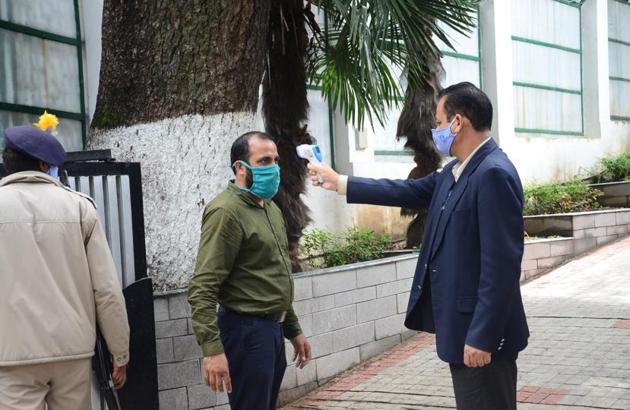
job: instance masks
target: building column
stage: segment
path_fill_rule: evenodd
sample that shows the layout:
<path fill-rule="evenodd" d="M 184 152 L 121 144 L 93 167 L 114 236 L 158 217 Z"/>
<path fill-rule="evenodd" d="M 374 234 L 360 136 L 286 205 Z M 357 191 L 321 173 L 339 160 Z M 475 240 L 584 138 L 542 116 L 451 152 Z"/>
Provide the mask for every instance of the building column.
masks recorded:
<path fill-rule="evenodd" d="M 513 78 L 512 37 L 511 0 L 482 0 L 480 6 L 481 52 L 483 89 L 492 101 L 494 112 L 492 128 L 492 135 L 499 144 L 503 146 L 508 144 L 514 137 L 514 115 Z"/>
<path fill-rule="evenodd" d="M 602 137 L 602 125 L 610 122 L 610 93 L 608 43 L 608 5 L 607 0 L 587 0 L 582 6 L 581 14 L 582 22 L 582 66 L 584 130 L 586 137 L 597 138 Z"/>

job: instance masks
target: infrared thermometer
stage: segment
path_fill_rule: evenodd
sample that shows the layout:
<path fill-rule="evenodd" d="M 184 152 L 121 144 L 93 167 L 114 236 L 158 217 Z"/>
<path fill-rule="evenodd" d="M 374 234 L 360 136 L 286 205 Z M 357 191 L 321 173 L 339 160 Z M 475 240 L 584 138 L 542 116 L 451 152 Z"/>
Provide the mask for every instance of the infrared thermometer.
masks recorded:
<path fill-rule="evenodd" d="M 319 146 L 315 144 L 315 145 L 304 144 L 297 146 L 296 150 L 299 157 L 305 159 L 309 160 L 312 164 L 319 165 L 323 163 L 323 155 Z"/>
<path fill-rule="evenodd" d="M 308 160 L 311 164 L 318 165 L 323 164 L 323 154 L 321 151 L 320 147 L 316 144 L 311 145 L 307 144 L 296 146 L 296 150 L 298 157 Z M 324 183 L 323 182 L 322 177 L 318 177 L 320 184 Z"/>

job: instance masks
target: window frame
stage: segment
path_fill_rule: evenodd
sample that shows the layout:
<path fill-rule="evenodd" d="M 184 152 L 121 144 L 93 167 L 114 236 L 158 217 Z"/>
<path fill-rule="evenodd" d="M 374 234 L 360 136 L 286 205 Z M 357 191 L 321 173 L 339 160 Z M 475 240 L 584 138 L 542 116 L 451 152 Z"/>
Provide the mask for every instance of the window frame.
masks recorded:
<path fill-rule="evenodd" d="M 610 37 L 610 33 L 608 30 L 608 39 L 609 53 L 610 51 L 610 43 L 614 43 L 630 48 L 630 41 L 627 41 Z M 614 121 L 621 121 L 630 122 L 630 116 L 614 115 L 611 111 L 610 115 L 610 119 Z M 610 75 L 610 67 L 609 70 L 609 81 L 630 82 L 630 78 L 613 76 Z M 625 1 L 617 0 L 613 0 L 624 5 L 630 8 L 630 3 Z M 609 96 L 609 99 L 612 99 L 612 96 Z"/>
<path fill-rule="evenodd" d="M 44 40 L 71 45 L 76 47 L 77 51 L 77 60 L 79 76 L 79 93 L 80 113 L 72 112 L 54 109 L 55 108 L 11 103 L 4 101 L 0 101 L 0 110 L 4 111 L 36 115 L 41 115 L 45 110 L 61 118 L 79 121 L 81 124 L 81 137 L 83 149 L 85 149 L 87 140 L 87 117 L 85 103 L 85 96 L 84 92 L 85 88 L 83 66 L 83 42 L 81 34 L 81 22 L 79 0 L 73 0 L 74 10 L 76 36 L 74 38 L 34 28 L 26 25 L 18 24 L 0 18 L 0 29 L 29 36 L 36 37 Z"/>
<path fill-rule="evenodd" d="M 580 56 L 580 88 L 579 90 L 521 81 L 512 81 L 513 87 L 517 87 L 535 89 L 540 89 L 554 92 L 580 95 L 581 131 L 568 131 L 539 128 L 535 128 L 517 127 L 515 123 L 514 130 L 516 134 L 542 134 L 564 136 L 584 136 L 584 103 L 583 54 L 582 21 L 582 10 L 581 8 L 582 2 L 575 2 L 568 0 L 550 0 L 558 3 L 578 9 L 579 15 L 579 42 L 580 48 L 576 49 L 562 45 L 525 37 L 513 35 L 511 37 L 512 42 L 518 42 L 577 54 Z"/>

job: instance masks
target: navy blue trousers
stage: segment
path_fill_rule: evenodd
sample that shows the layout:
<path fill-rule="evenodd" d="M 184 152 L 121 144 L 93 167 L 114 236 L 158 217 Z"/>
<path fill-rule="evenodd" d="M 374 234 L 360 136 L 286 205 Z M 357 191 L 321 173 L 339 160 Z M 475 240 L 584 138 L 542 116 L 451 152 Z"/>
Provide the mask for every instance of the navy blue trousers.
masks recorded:
<path fill-rule="evenodd" d="M 232 385 L 232 393 L 228 396 L 232 410 L 272 410 L 276 408 L 280 387 L 287 365 L 282 324 L 260 317 L 240 315 L 223 308 L 218 311 L 218 323 L 221 338 L 227 357 Z"/>

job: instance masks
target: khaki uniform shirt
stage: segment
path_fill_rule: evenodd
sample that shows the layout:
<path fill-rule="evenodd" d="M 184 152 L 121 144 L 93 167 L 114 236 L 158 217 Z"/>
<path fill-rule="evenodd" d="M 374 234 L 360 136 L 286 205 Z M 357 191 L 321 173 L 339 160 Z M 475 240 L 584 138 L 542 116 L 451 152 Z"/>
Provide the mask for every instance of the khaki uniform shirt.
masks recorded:
<path fill-rule="evenodd" d="M 129 328 L 124 300 L 113 259 L 95 207 L 89 198 L 64 186 L 57 180 L 41 172 L 30 171 L 12 174 L 0 180 L 0 366 L 31 364 L 88 358 L 94 354 L 96 322 L 97 321 L 116 364 L 120 366 L 129 362 Z"/>

